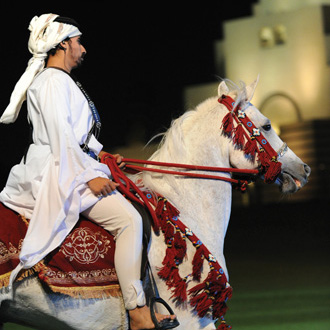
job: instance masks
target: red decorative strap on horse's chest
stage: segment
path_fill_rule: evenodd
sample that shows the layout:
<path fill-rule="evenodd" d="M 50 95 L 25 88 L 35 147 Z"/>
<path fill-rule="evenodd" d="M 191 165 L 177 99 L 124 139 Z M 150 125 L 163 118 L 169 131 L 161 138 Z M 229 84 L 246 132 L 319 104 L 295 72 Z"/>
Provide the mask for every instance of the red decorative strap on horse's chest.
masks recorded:
<path fill-rule="evenodd" d="M 183 224 L 179 218 L 179 211 L 164 198 L 160 197 L 155 211 L 159 219 L 161 229 L 164 235 L 167 246 L 165 258 L 162 263 L 163 267 L 159 270 L 158 274 L 166 283 L 173 293 L 172 298 L 179 303 L 187 301 L 189 296 L 189 302 L 199 316 L 203 317 L 208 314 L 215 319 L 221 318 L 222 326 L 220 329 L 230 329 L 230 327 L 224 328 L 225 324 L 223 317 L 227 310 L 226 301 L 232 297 L 232 289 L 227 280 L 225 273 L 215 258 L 192 231 Z M 187 237 L 192 243 L 196 250 L 192 263 L 192 273 L 182 278 L 179 273 L 179 266 L 186 255 L 187 245 L 186 241 Z M 201 283 L 201 273 L 204 260 L 208 262 L 210 269 L 207 277 Z M 200 283 L 187 290 L 187 283 L 189 278 Z"/>

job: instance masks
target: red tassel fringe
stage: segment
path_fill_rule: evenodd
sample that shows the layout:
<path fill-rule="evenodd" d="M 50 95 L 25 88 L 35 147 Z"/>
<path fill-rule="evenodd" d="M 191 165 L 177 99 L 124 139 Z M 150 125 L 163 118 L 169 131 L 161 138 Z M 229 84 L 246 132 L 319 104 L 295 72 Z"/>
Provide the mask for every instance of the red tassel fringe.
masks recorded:
<path fill-rule="evenodd" d="M 232 135 L 233 127 L 233 115 L 230 111 L 228 114 L 227 113 L 223 119 L 222 124 L 223 133 L 229 137 L 233 136 Z"/>
<path fill-rule="evenodd" d="M 230 299 L 232 296 L 232 288 L 230 287 L 227 288 L 221 291 L 220 295 L 218 295 L 214 303 L 213 308 L 213 318 L 216 319 L 221 317 L 226 313 L 228 308 L 226 304 L 226 301 Z"/>
<path fill-rule="evenodd" d="M 273 183 L 281 172 L 281 165 L 283 165 L 279 162 L 278 162 L 276 158 L 273 158 L 271 161 L 269 166 L 264 176 L 264 182 L 267 183 Z"/>
<path fill-rule="evenodd" d="M 250 155 L 254 161 L 256 153 L 258 152 L 258 148 L 256 139 L 254 137 L 250 137 L 252 138 L 248 140 L 243 150 L 245 154 L 246 155 Z"/>
<path fill-rule="evenodd" d="M 223 316 L 227 309 L 226 301 L 231 294 L 231 287 L 226 288 L 226 284 L 224 282 L 225 278 L 221 280 L 221 276 L 218 270 L 214 268 L 213 263 L 209 262 L 210 267 L 210 271 L 207 277 L 203 282 L 196 285 L 187 291 L 187 277 L 192 276 L 194 280 L 200 282 L 204 259 L 206 258 L 203 250 L 203 246 L 193 243 L 196 248 L 196 251 L 193 260 L 193 270 L 192 274 L 182 278 L 179 273 L 179 266 L 186 255 L 187 246 L 185 234 L 182 233 L 179 227 L 175 222 L 175 217 L 180 213 L 173 206 L 164 199 L 160 199 L 156 209 L 167 244 L 166 254 L 162 262 L 163 266 L 159 269 L 158 274 L 166 283 L 172 293 L 171 297 L 175 302 L 182 303 L 188 300 L 189 295 L 191 305 L 197 313 L 199 317 L 203 317 L 210 312 L 215 319 Z"/>
<path fill-rule="evenodd" d="M 174 245 L 176 252 L 176 259 L 177 259 L 179 263 L 181 263 L 186 255 L 187 247 L 185 238 L 181 236 L 181 233 L 179 229 L 177 229 L 175 234 L 174 237 Z"/>
<path fill-rule="evenodd" d="M 163 260 L 162 264 L 165 265 L 171 265 L 171 263 L 176 264 L 174 263 L 175 257 L 175 251 L 172 247 L 171 244 L 169 247 L 169 244 L 166 250 L 166 254 Z"/>
<path fill-rule="evenodd" d="M 198 316 L 202 318 L 203 317 L 206 315 L 213 303 L 214 299 L 214 297 L 210 296 L 208 291 L 206 289 L 203 293 L 199 294 L 192 298 L 191 297 L 190 303 L 193 308 L 194 306 L 195 311 L 197 312 Z"/>
<path fill-rule="evenodd" d="M 173 290 L 173 294 L 171 298 L 174 298 L 174 301 L 177 302 L 182 303 L 186 301 L 187 301 L 187 279 L 185 278 L 183 278 L 176 284 Z"/>
<path fill-rule="evenodd" d="M 234 132 L 233 141 L 234 145 L 241 149 L 243 149 L 245 141 L 245 132 L 242 124 L 241 123 L 237 123 L 239 124 L 235 127 Z"/>
<path fill-rule="evenodd" d="M 205 258 L 203 254 L 202 249 L 197 248 L 192 262 L 193 266 L 193 273 L 192 271 L 193 280 L 197 281 L 199 282 L 201 278 L 202 266 L 203 266 L 204 258 Z"/>
<path fill-rule="evenodd" d="M 174 260 L 174 258 L 172 262 L 169 262 L 162 267 L 161 268 L 158 273 L 159 277 L 163 279 L 167 283 L 171 283 L 170 277 L 171 278 L 173 278 L 173 273 L 176 269 L 176 265 Z"/>
<path fill-rule="evenodd" d="M 266 152 L 265 152 L 263 148 L 259 149 L 258 158 L 260 162 L 261 167 L 263 172 L 267 171 L 268 168 L 270 163 L 270 158 Z"/>
<path fill-rule="evenodd" d="M 217 328 L 217 330 L 231 330 L 232 328 L 231 326 L 227 325 L 223 317 L 221 317 L 220 322 Z"/>

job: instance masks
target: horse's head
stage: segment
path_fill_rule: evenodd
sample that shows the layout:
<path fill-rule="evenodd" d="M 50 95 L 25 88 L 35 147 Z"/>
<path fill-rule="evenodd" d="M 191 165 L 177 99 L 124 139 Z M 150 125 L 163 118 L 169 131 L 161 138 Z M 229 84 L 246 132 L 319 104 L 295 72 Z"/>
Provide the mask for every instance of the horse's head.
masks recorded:
<path fill-rule="evenodd" d="M 254 106 L 249 102 L 252 98 L 257 84 L 257 80 L 249 86 L 242 83 L 240 87 L 231 83 L 227 84 L 225 80 L 221 82 L 218 89 L 219 102 L 227 107 L 227 113 L 223 121 L 223 126 L 224 134 L 231 138 L 233 143 L 230 143 L 229 150 L 231 166 L 239 168 L 245 168 L 262 167 L 265 177 L 268 177 L 268 182 L 276 181 L 280 186 L 282 193 L 294 193 L 306 184 L 311 171 L 309 166 L 302 162 L 302 160 L 294 154 L 280 138 L 272 127 L 270 120 L 266 117 Z"/>

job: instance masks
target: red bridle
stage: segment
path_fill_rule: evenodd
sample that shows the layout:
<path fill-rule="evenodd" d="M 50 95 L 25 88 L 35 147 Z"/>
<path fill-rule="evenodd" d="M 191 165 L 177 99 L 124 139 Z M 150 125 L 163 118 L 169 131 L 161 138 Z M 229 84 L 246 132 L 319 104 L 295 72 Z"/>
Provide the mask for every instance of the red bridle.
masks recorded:
<path fill-rule="evenodd" d="M 245 154 L 250 156 L 253 161 L 256 155 L 258 156 L 258 160 L 260 164 L 260 170 L 263 175 L 264 173 L 264 181 L 267 183 L 274 183 L 281 171 L 281 164 L 278 160 L 278 154 L 272 147 L 264 136 L 260 131 L 260 129 L 256 127 L 239 105 L 234 108 L 235 101 L 230 96 L 222 95 L 218 100 L 218 102 L 226 106 L 229 112 L 223 119 L 222 123 L 222 127 L 224 134 L 233 140 L 234 145 L 244 151 Z"/>

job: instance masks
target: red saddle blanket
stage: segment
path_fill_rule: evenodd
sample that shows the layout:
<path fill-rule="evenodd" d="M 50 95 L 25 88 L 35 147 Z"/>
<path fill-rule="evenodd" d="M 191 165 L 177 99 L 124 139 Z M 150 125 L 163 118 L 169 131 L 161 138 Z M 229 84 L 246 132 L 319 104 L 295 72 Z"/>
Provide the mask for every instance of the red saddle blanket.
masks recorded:
<path fill-rule="evenodd" d="M 101 227 L 81 216 L 77 224 L 59 248 L 55 250 L 48 256 L 31 269 L 26 271 L 18 276 L 19 281 L 33 273 L 37 273 L 39 277 L 52 291 L 67 294 L 73 297 L 90 298 L 101 298 L 107 296 L 117 296 L 121 294 L 114 265 L 114 252 L 115 242 L 112 235 L 110 234 Z M 7 286 L 9 282 L 10 273 L 19 264 L 19 255 L 21 247 L 28 225 L 28 220 L 6 207 L 0 202 L 0 215 L 1 219 L 0 232 L 0 287 Z"/>

